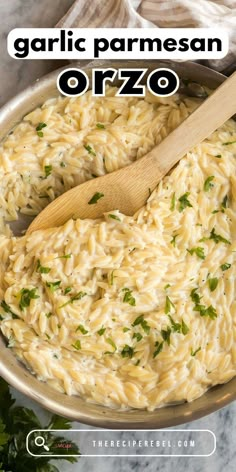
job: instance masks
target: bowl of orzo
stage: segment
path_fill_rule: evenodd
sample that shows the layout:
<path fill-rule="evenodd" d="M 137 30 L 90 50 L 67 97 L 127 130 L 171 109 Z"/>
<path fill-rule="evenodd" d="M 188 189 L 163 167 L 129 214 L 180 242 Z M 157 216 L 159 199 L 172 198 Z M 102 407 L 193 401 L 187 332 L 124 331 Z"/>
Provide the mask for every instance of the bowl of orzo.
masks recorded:
<path fill-rule="evenodd" d="M 141 98 L 116 96 L 117 83 L 107 86 L 105 97 L 93 97 L 90 90 L 78 98 L 60 97 L 56 85 L 58 70 L 41 79 L 11 101 L 0 111 L 0 252 L 0 373 L 10 384 L 54 412 L 91 425 L 114 428 L 156 428 L 172 426 L 201 417 L 224 406 L 236 398 L 236 303 L 235 299 L 236 261 L 236 122 L 231 119 L 185 156 L 148 197 L 146 205 L 132 217 L 123 215 L 116 209 L 98 220 L 71 220 L 61 227 L 24 234 L 24 228 L 49 202 L 76 185 L 126 166 L 143 156 L 163 139 L 202 102 L 206 96 L 224 80 L 223 76 L 200 65 L 188 62 L 171 64 L 186 86 L 172 97 L 160 98 L 148 92 Z M 149 71 L 169 62 L 154 62 L 147 64 Z M 198 88 L 202 92 L 193 97 L 191 91 Z M 144 63 L 134 62 L 132 67 L 143 67 Z M 91 66 L 86 66 L 87 75 L 91 74 Z M 122 64 L 112 63 L 117 68 Z"/>

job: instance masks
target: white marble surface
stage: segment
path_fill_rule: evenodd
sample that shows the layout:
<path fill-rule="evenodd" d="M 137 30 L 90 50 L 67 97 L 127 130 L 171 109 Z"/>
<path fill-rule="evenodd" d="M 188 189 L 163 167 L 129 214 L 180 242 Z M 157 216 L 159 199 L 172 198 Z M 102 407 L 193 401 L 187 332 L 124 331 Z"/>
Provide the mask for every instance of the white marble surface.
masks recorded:
<path fill-rule="evenodd" d="M 87 470 L 91 472 L 96 472 L 100 469 L 104 472 L 132 472 L 142 472 L 144 468 L 146 472 L 171 472 L 174 468 L 175 472 L 223 472 L 236 472 L 236 447 L 235 443 L 236 427 L 236 401 L 229 406 L 204 418 L 180 427 L 194 429 L 210 429 L 215 433 L 217 440 L 216 452 L 211 457 L 201 458 L 196 457 L 168 458 L 81 458 L 77 464 L 57 463 L 58 468 L 64 472 L 74 472 L 80 470 Z M 74 0 L 0 0 L 0 11 L 1 15 L 0 32 L 0 106 L 4 103 L 27 85 L 37 78 L 59 66 L 58 62 L 40 61 L 17 61 L 9 57 L 6 50 L 6 38 L 9 31 L 16 27 L 48 27 L 53 26 L 72 4 Z M 42 409 L 22 395 L 14 391 L 19 403 L 25 406 L 36 408 L 42 418 L 48 415 Z M 74 428 L 86 427 L 74 422 Z M 137 0 L 132 0 L 135 6 L 140 2 Z"/>

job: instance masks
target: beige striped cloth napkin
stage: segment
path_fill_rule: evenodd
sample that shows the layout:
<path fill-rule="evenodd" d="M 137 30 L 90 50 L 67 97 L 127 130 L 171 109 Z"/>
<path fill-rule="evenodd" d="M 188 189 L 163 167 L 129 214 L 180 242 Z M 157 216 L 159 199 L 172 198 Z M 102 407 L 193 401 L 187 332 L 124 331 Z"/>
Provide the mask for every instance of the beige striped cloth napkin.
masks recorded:
<path fill-rule="evenodd" d="M 76 0 L 69 10 L 56 26 L 59 27 L 78 27 L 82 28 L 95 27 L 159 27 L 163 28 L 170 27 L 174 28 L 183 27 L 223 27 L 227 30 L 229 35 L 230 49 L 228 55 L 221 60 L 209 61 L 199 61 L 218 71 L 224 71 L 227 75 L 236 69 L 236 0 L 141 0 L 141 2 L 137 0 Z M 137 11 L 135 7 L 139 4 Z"/>

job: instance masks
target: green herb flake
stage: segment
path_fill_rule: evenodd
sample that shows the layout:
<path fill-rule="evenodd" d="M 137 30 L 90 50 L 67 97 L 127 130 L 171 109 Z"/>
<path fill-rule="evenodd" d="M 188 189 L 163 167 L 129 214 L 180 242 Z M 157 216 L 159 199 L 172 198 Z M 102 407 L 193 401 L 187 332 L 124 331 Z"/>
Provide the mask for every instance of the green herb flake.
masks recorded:
<path fill-rule="evenodd" d="M 88 204 L 96 204 L 98 201 L 100 199 L 105 196 L 104 195 L 103 193 L 96 192 L 93 196 L 89 201 Z"/>
<path fill-rule="evenodd" d="M 200 301 L 202 297 L 198 296 L 200 295 L 195 292 L 199 289 L 196 288 L 192 290 L 190 294 L 192 301 L 196 304 L 200 304 Z"/>
<path fill-rule="evenodd" d="M 103 124 L 99 123 L 97 123 L 96 126 L 98 129 L 105 129 L 105 126 Z"/>
<path fill-rule="evenodd" d="M 181 196 L 178 200 L 180 203 L 179 208 L 179 212 L 181 212 L 187 207 L 192 207 L 192 204 L 189 202 L 188 197 L 190 194 L 190 192 L 187 192 Z"/>
<path fill-rule="evenodd" d="M 220 266 L 220 267 L 222 271 L 224 271 L 228 270 L 231 266 L 231 264 L 229 263 L 225 263 Z"/>
<path fill-rule="evenodd" d="M 48 166 L 44 166 L 45 178 L 45 179 L 51 175 L 52 169 L 52 165 L 46 165 Z"/>
<path fill-rule="evenodd" d="M 137 340 L 137 342 L 141 341 L 143 337 L 141 334 L 142 333 L 136 332 L 134 333 L 132 338 Z"/>
<path fill-rule="evenodd" d="M 46 286 L 50 289 L 51 292 L 54 292 L 60 288 L 61 281 L 59 280 L 60 281 L 52 282 L 46 282 Z"/>
<path fill-rule="evenodd" d="M 20 300 L 19 306 L 21 311 L 25 310 L 23 309 L 29 307 L 30 305 L 31 300 L 36 299 L 40 298 L 39 297 L 36 292 L 37 292 L 37 288 L 31 289 L 32 290 L 28 289 L 23 288 L 22 290 L 21 288 L 20 295 L 21 295 Z"/>
<path fill-rule="evenodd" d="M 200 347 L 194 351 L 193 350 L 191 347 L 191 355 L 192 357 L 196 356 L 196 355 L 201 349 L 201 347 Z"/>
<path fill-rule="evenodd" d="M 165 314 L 167 314 L 171 312 L 171 309 L 172 307 L 175 311 L 175 306 L 173 302 L 170 300 L 169 296 L 166 296 L 165 307 Z"/>
<path fill-rule="evenodd" d="M 208 192 L 213 186 L 214 188 L 214 184 L 211 182 L 213 181 L 215 177 L 214 176 L 210 176 L 205 180 L 204 185 L 204 187 L 203 188 L 205 192 Z"/>
<path fill-rule="evenodd" d="M 72 343 L 72 348 L 73 346 L 76 350 L 80 350 L 81 348 L 81 344 L 80 340 L 77 340 L 73 345 Z"/>
<path fill-rule="evenodd" d="M 89 331 L 85 329 L 83 325 L 80 324 L 76 329 L 76 332 L 79 331 L 83 334 L 87 334 L 88 332 Z"/>
<path fill-rule="evenodd" d="M 219 242 L 223 242 L 223 243 L 231 245 L 230 244 L 232 243 L 220 235 L 215 233 L 215 228 L 213 228 L 210 233 L 210 235 L 209 239 L 215 240 L 214 241 L 217 245 Z"/>
<path fill-rule="evenodd" d="M 232 141 L 230 141 L 228 142 L 222 143 L 224 146 L 234 144 L 236 143 L 236 140 Z"/>
<path fill-rule="evenodd" d="M 154 358 L 162 351 L 164 343 L 164 341 L 161 342 L 157 341 L 156 340 L 155 345 L 156 349 L 153 354 L 153 358 Z"/>
<path fill-rule="evenodd" d="M 44 315 L 48 318 L 49 318 L 54 314 L 51 312 L 49 312 Z"/>
<path fill-rule="evenodd" d="M 147 322 L 144 318 L 144 315 L 139 315 L 134 321 L 132 324 L 132 328 L 133 327 L 140 325 L 141 325 L 142 328 L 146 334 L 149 334 L 150 331 L 150 327 Z"/>
<path fill-rule="evenodd" d="M 217 287 L 219 280 L 219 279 L 215 277 L 216 278 L 209 278 L 208 281 L 209 288 L 212 293 Z"/>
<path fill-rule="evenodd" d="M 116 220 L 120 222 L 121 220 L 117 215 L 113 214 L 109 214 L 108 217 L 112 219 Z"/>
<path fill-rule="evenodd" d="M 172 244 L 174 248 L 175 246 L 176 248 L 176 239 L 178 235 L 178 234 L 174 235 L 173 234 L 172 241 L 171 239 L 170 244 Z"/>
<path fill-rule="evenodd" d="M 221 204 L 221 207 L 223 210 L 227 208 L 228 197 L 226 194 Z"/>
<path fill-rule="evenodd" d="M 62 161 L 60 164 L 60 167 L 65 168 L 66 166 L 65 162 Z"/>
<path fill-rule="evenodd" d="M 98 335 L 101 336 L 105 333 L 106 329 L 107 328 L 104 327 L 100 328 L 97 332 Z"/>
<path fill-rule="evenodd" d="M 223 156 L 220 154 L 218 154 L 213 157 L 220 158 Z"/>
<path fill-rule="evenodd" d="M 42 274 L 48 274 L 51 270 L 51 268 L 47 267 L 43 267 L 40 262 L 40 260 L 37 261 L 37 266 L 36 271 Z"/>
<path fill-rule="evenodd" d="M 185 335 L 189 332 L 189 328 L 186 324 L 182 318 L 181 327 L 181 331 L 183 335 Z"/>
<path fill-rule="evenodd" d="M 175 193 L 173 193 L 171 200 L 170 210 L 173 211 L 175 210 L 175 206 L 176 198 Z"/>
<path fill-rule="evenodd" d="M 181 325 L 180 323 L 176 323 L 171 316 L 172 315 L 168 315 L 169 319 L 171 323 L 172 330 L 175 332 L 176 332 L 180 333 L 181 331 Z"/>
<path fill-rule="evenodd" d="M 199 258 L 204 260 L 206 256 L 205 256 L 204 252 L 204 248 L 200 247 L 196 247 L 189 250 L 188 248 L 187 250 L 191 255 L 196 254 Z"/>
<path fill-rule="evenodd" d="M 122 291 L 125 292 L 123 299 L 123 302 L 126 303 L 131 304 L 129 305 L 134 306 L 136 305 L 136 301 L 134 297 L 132 295 L 132 290 L 131 290 L 127 288 L 123 288 Z"/>
<path fill-rule="evenodd" d="M 43 137 L 44 136 L 44 132 L 43 134 L 42 129 L 46 127 L 48 125 L 42 122 L 41 122 L 37 125 L 36 130 L 39 137 Z"/>
<path fill-rule="evenodd" d="M 171 330 L 169 326 L 166 330 L 161 330 L 161 335 L 164 341 L 167 342 L 168 345 L 170 345 L 170 340 Z"/>
<path fill-rule="evenodd" d="M 72 287 L 66 287 L 64 291 L 64 293 L 65 295 L 71 292 L 72 291 Z"/>
<path fill-rule="evenodd" d="M 121 352 L 121 355 L 124 359 L 125 357 L 132 358 L 134 354 L 134 348 L 126 344 L 125 345 Z"/>
<path fill-rule="evenodd" d="M 95 152 L 90 145 L 84 145 L 84 147 L 88 152 L 90 154 L 94 156 L 96 156 L 96 153 Z"/>
<path fill-rule="evenodd" d="M 0 305 L 2 309 L 3 309 L 5 313 L 10 314 L 12 315 L 12 319 L 19 319 L 19 316 L 14 313 L 11 309 L 9 305 L 3 300 Z"/>
<path fill-rule="evenodd" d="M 168 285 L 167 283 L 164 287 L 164 290 L 166 290 L 170 287 L 172 286 L 168 283 Z"/>
<path fill-rule="evenodd" d="M 124 333 L 130 331 L 130 328 L 126 327 L 124 327 L 123 330 Z"/>
<path fill-rule="evenodd" d="M 217 315 L 215 308 L 211 305 L 207 308 L 203 305 L 197 305 L 194 307 L 194 311 L 198 311 L 200 314 L 200 316 L 208 316 L 212 319 L 214 319 L 218 316 Z"/>
<path fill-rule="evenodd" d="M 71 254 L 61 255 L 63 256 L 59 256 L 55 259 L 67 259 L 71 258 L 72 254 L 70 253 Z"/>
<path fill-rule="evenodd" d="M 113 340 L 110 338 L 106 338 L 106 342 L 108 343 L 113 347 L 114 351 L 115 352 L 117 349 L 117 347 Z M 113 353 L 114 352 L 107 351 L 106 350 L 105 354 L 109 354 Z"/>

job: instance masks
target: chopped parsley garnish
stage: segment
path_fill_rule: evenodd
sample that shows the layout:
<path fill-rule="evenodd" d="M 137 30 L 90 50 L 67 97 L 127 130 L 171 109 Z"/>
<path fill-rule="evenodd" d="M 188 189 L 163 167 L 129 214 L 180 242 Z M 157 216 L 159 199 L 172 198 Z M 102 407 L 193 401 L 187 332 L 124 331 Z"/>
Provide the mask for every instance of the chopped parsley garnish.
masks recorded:
<path fill-rule="evenodd" d="M 154 358 L 162 351 L 164 343 L 164 341 L 161 342 L 157 341 L 156 340 L 155 345 L 156 349 L 153 354 L 153 358 Z"/>
<path fill-rule="evenodd" d="M 142 341 L 140 340 L 144 337 L 140 334 L 142 333 L 136 332 L 133 334 L 133 338 L 137 340 L 137 342 Z"/>
<path fill-rule="evenodd" d="M 116 220 L 120 222 L 121 221 L 119 217 L 117 215 L 113 214 L 109 214 L 108 217 L 112 219 Z"/>
<path fill-rule="evenodd" d="M 124 327 L 123 330 L 124 333 L 131 330 L 129 329 L 131 328 L 126 327 Z"/>
<path fill-rule="evenodd" d="M 211 292 L 213 292 L 217 287 L 219 280 L 219 279 L 215 277 L 216 278 L 209 278 L 208 280 L 208 284 Z"/>
<path fill-rule="evenodd" d="M 79 331 L 83 334 L 87 334 L 88 332 L 89 331 L 85 329 L 83 325 L 80 324 L 76 329 L 76 332 Z"/>
<path fill-rule="evenodd" d="M 69 304 L 72 304 L 74 301 L 81 300 L 85 295 L 86 297 L 87 293 L 82 291 L 79 292 L 75 294 L 76 295 L 71 296 L 70 300 L 65 303 L 58 308 L 60 308 L 64 307 Z"/>
<path fill-rule="evenodd" d="M 164 290 L 167 290 L 171 285 L 169 283 L 164 286 Z"/>
<path fill-rule="evenodd" d="M 107 351 L 106 350 L 105 354 L 109 354 L 115 352 L 117 349 L 117 347 L 113 340 L 111 338 L 107 338 L 106 341 L 108 343 L 112 346 L 114 350 L 113 352 Z"/>
<path fill-rule="evenodd" d="M 170 320 L 172 329 L 174 332 L 181 333 L 184 335 L 186 335 L 188 333 L 189 329 L 185 322 L 182 319 L 181 325 L 180 323 L 176 323 L 170 315 L 168 315 L 169 319 Z"/>
<path fill-rule="evenodd" d="M 187 250 L 191 255 L 196 254 L 199 258 L 204 260 L 206 256 L 205 256 L 204 252 L 204 248 L 200 247 L 196 247 L 189 250 L 188 248 Z"/>
<path fill-rule="evenodd" d="M 205 192 L 208 192 L 213 186 L 214 188 L 214 184 L 211 182 L 213 181 L 215 177 L 214 176 L 210 176 L 205 180 L 204 185 L 204 187 L 203 188 Z"/>
<path fill-rule="evenodd" d="M 66 287 L 64 291 L 64 293 L 65 295 L 72 291 L 72 287 Z"/>
<path fill-rule="evenodd" d="M 189 332 L 189 328 L 188 327 L 182 318 L 181 327 L 181 331 L 183 335 L 185 335 Z"/>
<path fill-rule="evenodd" d="M 170 210 L 173 211 L 175 210 L 175 204 L 176 198 L 175 197 L 175 193 L 173 193 L 171 200 Z"/>
<path fill-rule="evenodd" d="M 144 314 L 140 315 L 136 318 L 132 324 L 132 327 L 134 327 L 138 325 L 141 325 L 142 328 L 146 334 L 149 334 L 150 330 L 150 326 L 148 325 L 146 320 L 144 319 L 144 315 L 142 315 Z"/>
<path fill-rule="evenodd" d="M 45 334 L 47 338 L 47 339 L 51 339 L 51 338 L 46 332 Z"/>
<path fill-rule="evenodd" d="M 167 342 L 168 345 L 170 345 L 170 340 L 171 328 L 169 327 L 165 330 L 161 330 L 161 334 L 164 341 Z"/>
<path fill-rule="evenodd" d="M 67 259 L 71 258 L 72 254 L 70 253 L 71 254 L 61 255 L 63 256 L 59 256 L 55 259 Z"/>
<path fill-rule="evenodd" d="M 230 142 L 221 143 L 224 145 L 230 145 L 236 143 L 236 140 L 232 141 L 228 141 Z"/>
<path fill-rule="evenodd" d="M 32 299 L 38 299 L 39 297 L 36 292 L 37 292 L 37 288 L 31 289 L 32 290 L 28 289 L 23 288 L 22 290 L 21 288 L 20 294 L 21 296 L 19 306 L 21 311 L 23 311 L 23 309 L 30 306 L 30 303 Z"/>
<path fill-rule="evenodd" d="M 103 193 L 96 192 L 93 196 L 89 201 L 88 204 L 96 204 L 98 201 L 100 199 L 105 196 L 104 195 Z"/>
<path fill-rule="evenodd" d="M 190 192 L 187 192 L 181 196 L 178 200 L 180 203 L 179 208 L 179 212 L 181 212 L 187 207 L 192 207 L 192 204 L 189 202 L 188 197 L 190 194 Z"/>
<path fill-rule="evenodd" d="M 176 239 L 178 235 L 178 234 L 174 235 L 173 234 L 172 241 L 171 239 L 170 244 L 172 244 L 174 248 L 176 245 Z"/>
<path fill-rule="evenodd" d="M 132 295 L 132 290 L 131 290 L 128 288 L 123 288 L 122 291 L 126 293 L 124 293 L 123 301 L 124 303 L 128 303 L 132 306 L 135 306 L 136 305 L 136 301 L 134 297 Z"/>
<path fill-rule="evenodd" d="M 218 154 L 213 157 L 220 158 L 223 156 L 220 154 Z"/>
<path fill-rule="evenodd" d="M 221 204 L 222 209 L 226 209 L 227 207 L 228 197 L 226 194 Z"/>
<path fill-rule="evenodd" d="M 228 270 L 231 266 L 231 264 L 229 263 L 225 263 L 220 266 L 220 267 L 222 271 L 224 271 Z"/>
<path fill-rule="evenodd" d="M 90 145 L 84 145 L 84 147 L 88 152 L 90 154 L 94 156 L 96 156 L 96 153 L 95 152 Z"/>
<path fill-rule="evenodd" d="M 37 125 L 36 130 L 39 137 L 43 137 L 44 136 L 44 132 L 43 134 L 42 129 L 46 127 L 48 125 L 42 122 L 41 122 Z"/>
<path fill-rule="evenodd" d="M 105 333 L 106 329 L 107 328 L 104 327 L 100 328 L 97 332 L 99 336 L 101 336 Z"/>
<path fill-rule="evenodd" d="M 64 168 L 65 167 L 66 167 L 65 161 L 64 163 L 63 160 L 60 164 L 60 166 Z"/>
<path fill-rule="evenodd" d="M 52 312 L 49 312 L 44 315 L 48 318 L 50 318 L 52 316 Z"/>
<path fill-rule="evenodd" d="M 3 309 L 5 313 L 10 314 L 12 315 L 12 319 L 19 319 L 18 315 L 17 315 L 13 312 L 8 304 L 3 300 L 0 305 L 2 309 Z"/>
<path fill-rule="evenodd" d="M 134 348 L 126 344 L 125 345 L 121 352 L 121 355 L 124 359 L 125 357 L 132 358 L 134 354 Z"/>
<path fill-rule="evenodd" d="M 201 347 L 200 347 L 194 351 L 193 350 L 191 347 L 191 356 L 195 357 L 194 356 L 201 350 Z"/>
<path fill-rule="evenodd" d="M 171 308 L 175 309 L 175 305 L 174 304 L 167 295 L 166 297 L 165 306 L 165 314 L 167 314 L 171 312 Z"/>
<path fill-rule="evenodd" d="M 200 314 L 200 316 L 208 316 L 212 319 L 214 319 L 218 316 L 217 315 L 215 308 L 211 305 L 207 308 L 203 305 L 197 305 L 194 307 L 194 311 L 198 311 Z"/>
<path fill-rule="evenodd" d="M 112 286 L 114 282 L 114 276 L 115 278 L 114 273 L 114 269 L 111 273 L 110 280 L 110 285 Z"/>
<path fill-rule="evenodd" d="M 202 297 L 198 296 L 200 295 L 195 292 L 199 289 L 196 288 L 192 290 L 190 294 L 192 301 L 196 304 L 200 304 L 200 301 Z"/>
<path fill-rule="evenodd" d="M 76 350 L 80 350 L 81 348 L 81 344 L 80 340 L 77 340 L 73 345 L 72 343 L 72 348 L 73 346 Z"/>
<path fill-rule="evenodd" d="M 44 165 L 45 179 L 49 176 L 51 175 L 52 169 L 52 165 L 46 165 L 45 167 Z"/>
<path fill-rule="evenodd" d="M 103 124 L 99 123 L 97 123 L 96 126 L 98 129 L 105 129 L 105 126 Z"/>
<path fill-rule="evenodd" d="M 60 288 L 61 281 L 59 280 L 60 281 L 52 282 L 46 282 L 46 286 L 50 289 L 51 292 L 54 292 Z"/>
<path fill-rule="evenodd" d="M 47 267 L 43 267 L 40 262 L 40 260 L 37 261 L 37 266 L 36 271 L 42 274 L 48 274 L 51 270 L 51 268 Z"/>
<path fill-rule="evenodd" d="M 220 235 L 215 233 L 215 228 L 213 228 L 210 233 L 210 235 L 209 239 L 215 240 L 214 241 L 217 245 L 219 242 L 223 242 L 223 243 L 231 245 L 230 244 L 232 243 Z"/>

